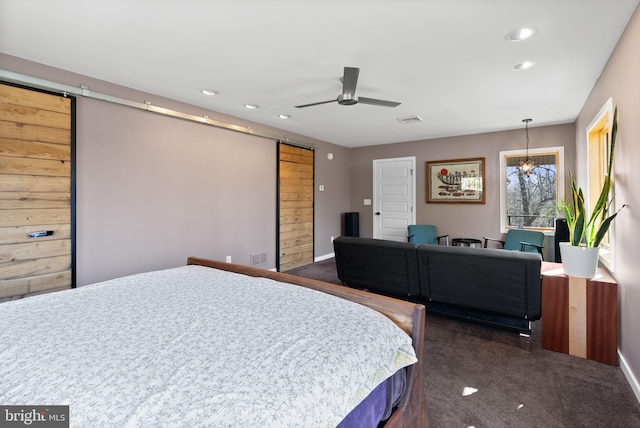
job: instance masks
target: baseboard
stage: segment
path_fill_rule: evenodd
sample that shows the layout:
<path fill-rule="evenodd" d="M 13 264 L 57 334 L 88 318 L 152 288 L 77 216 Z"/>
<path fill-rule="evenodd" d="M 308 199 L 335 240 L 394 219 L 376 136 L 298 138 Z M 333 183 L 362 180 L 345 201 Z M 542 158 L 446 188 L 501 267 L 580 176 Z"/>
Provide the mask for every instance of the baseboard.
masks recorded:
<path fill-rule="evenodd" d="M 330 253 L 328 254 L 316 257 L 314 260 L 314 262 L 317 262 L 329 259 L 335 257 L 335 255 L 334 253 Z"/>
<path fill-rule="evenodd" d="M 625 359 L 618 349 L 618 354 L 620 362 L 620 366 L 632 389 L 637 400 L 640 404 L 640 384 L 628 365 Z"/>

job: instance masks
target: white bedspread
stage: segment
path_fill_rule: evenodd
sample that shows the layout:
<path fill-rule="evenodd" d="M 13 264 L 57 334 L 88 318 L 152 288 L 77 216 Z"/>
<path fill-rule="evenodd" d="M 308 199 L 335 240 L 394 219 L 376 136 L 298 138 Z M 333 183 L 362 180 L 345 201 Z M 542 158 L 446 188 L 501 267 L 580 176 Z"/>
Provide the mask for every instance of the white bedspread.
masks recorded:
<path fill-rule="evenodd" d="M 70 405 L 71 426 L 78 427 L 297 427 L 329 427 L 337 425 L 375 386 L 399 369 L 416 361 L 410 338 L 383 315 L 363 306 L 309 289 L 198 266 L 183 267 L 135 275 L 75 289 L 0 304 L 0 405 Z"/>

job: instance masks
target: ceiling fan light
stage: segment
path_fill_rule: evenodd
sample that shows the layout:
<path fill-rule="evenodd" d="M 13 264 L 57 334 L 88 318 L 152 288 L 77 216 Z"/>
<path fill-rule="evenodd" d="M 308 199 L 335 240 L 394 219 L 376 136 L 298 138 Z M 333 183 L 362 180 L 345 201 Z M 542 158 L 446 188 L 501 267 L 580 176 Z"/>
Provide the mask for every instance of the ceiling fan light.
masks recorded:
<path fill-rule="evenodd" d="M 354 105 L 358 103 L 358 98 L 357 96 L 353 94 L 344 93 L 339 95 L 337 99 L 339 104 L 342 105 Z"/>
<path fill-rule="evenodd" d="M 251 104 L 247 103 L 249 104 L 244 104 L 244 107 L 248 109 L 255 109 L 259 108 L 259 105 L 255 104 Z"/>
<path fill-rule="evenodd" d="M 202 94 L 210 96 L 218 95 L 219 92 L 217 90 L 211 89 L 202 89 L 201 92 Z"/>

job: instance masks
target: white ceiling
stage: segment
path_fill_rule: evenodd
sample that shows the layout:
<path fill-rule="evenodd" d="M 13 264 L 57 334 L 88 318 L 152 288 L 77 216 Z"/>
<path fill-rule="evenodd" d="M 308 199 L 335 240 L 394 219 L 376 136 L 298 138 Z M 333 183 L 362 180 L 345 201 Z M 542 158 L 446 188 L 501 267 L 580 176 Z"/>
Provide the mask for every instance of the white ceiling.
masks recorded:
<path fill-rule="evenodd" d="M 12 55 L 239 117 L 237 125 L 249 120 L 348 147 L 372 145 L 520 128 L 524 118 L 532 118 L 531 127 L 573 122 L 605 64 L 639 0 L 218 0 L 0 0 L 0 52 Z M 357 96 L 402 102 L 397 108 L 364 105 L 344 106 L 332 103 L 301 109 L 292 106 L 337 98 L 343 89 L 339 80 L 345 66 L 360 68 Z M 540 30 L 532 39 L 520 42 L 506 42 L 505 34 L 522 25 L 534 25 Z M 513 64 L 530 59 L 537 63 L 527 71 L 512 71 Z M 395 119 L 416 115 L 424 121 L 405 125 Z M 216 89 L 220 94 L 210 98 L 199 93 L 202 88 Z M 247 110 L 244 103 L 258 103 L 260 109 Z M 290 114 L 290 120 L 279 119 L 277 114 Z"/>

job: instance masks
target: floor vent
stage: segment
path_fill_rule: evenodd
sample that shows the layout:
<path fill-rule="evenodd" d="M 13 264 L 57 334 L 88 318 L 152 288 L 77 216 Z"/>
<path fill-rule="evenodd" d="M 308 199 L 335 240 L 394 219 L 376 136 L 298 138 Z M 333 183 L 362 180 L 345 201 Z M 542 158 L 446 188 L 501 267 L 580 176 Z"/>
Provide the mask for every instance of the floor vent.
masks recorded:
<path fill-rule="evenodd" d="M 267 253 L 258 253 L 256 254 L 251 254 L 250 256 L 251 262 L 251 266 L 255 266 L 259 265 L 264 264 L 266 263 L 267 255 Z"/>

